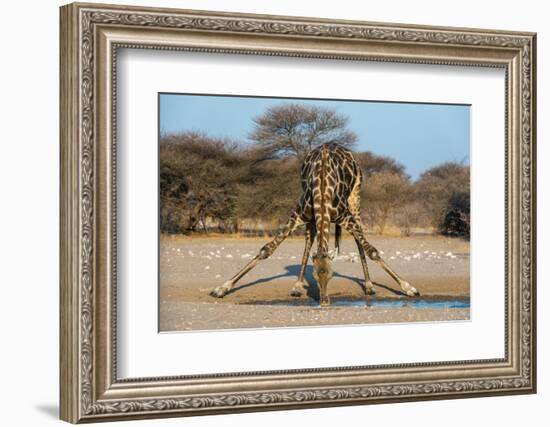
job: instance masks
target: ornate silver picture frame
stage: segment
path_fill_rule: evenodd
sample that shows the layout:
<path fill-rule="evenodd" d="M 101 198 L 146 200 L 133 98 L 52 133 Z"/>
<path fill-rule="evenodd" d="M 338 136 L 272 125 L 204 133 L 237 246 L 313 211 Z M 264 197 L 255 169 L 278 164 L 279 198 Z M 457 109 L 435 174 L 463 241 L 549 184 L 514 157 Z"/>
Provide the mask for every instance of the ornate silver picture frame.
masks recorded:
<path fill-rule="evenodd" d="M 532 33 L 403 25 L 288 17 L 74 3 L 61 8 L 60 69 L 61 200 L 60 209 L 60 418 L 71 423 L 301 408 L 529 393 L 536 392 L 536 115 L 536 35 Z M 502 95 L 505 99 L 505 209 L 504 245 L 504 358 L 317 368 L 142 378 L 119 378 L 117 374 L 117 336 L 116 131 L 117 51 L 122 48 L 310 58 L 500 68 L 506 73 Z"/>

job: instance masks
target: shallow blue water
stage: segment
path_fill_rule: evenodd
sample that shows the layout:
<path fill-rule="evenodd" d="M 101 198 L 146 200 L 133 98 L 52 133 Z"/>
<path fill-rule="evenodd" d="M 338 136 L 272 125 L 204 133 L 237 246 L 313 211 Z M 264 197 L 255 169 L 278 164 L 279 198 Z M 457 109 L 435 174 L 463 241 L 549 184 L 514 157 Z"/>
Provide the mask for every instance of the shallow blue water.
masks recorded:
<path fill-rule="evenodd" d="M 447 300 L 443 299 L 435 299 L 431 300 L 425 299 L 413 299 L 409 300 L 403 299 L 405 300 L 377 300 L 369 301 L 365 304 L 368 306 L 387 308 L 405 307 L 422 308 L 470 308 L 470 302 L 467 298 L 462 300 L 456 299 L 451 299 Z"/>
<path fill-rule="evenodd" d="M 414 308 L 437 308 L 441 309 L 466 308 L 470 308 L 470 300 L 466 298 L 462 299 L 442 299 L 438 298 L 430 299 L 425 298 L 381 299 L 371 299 L 367 301 L 363 299 L 349 299 L 335 298 L 331 300 L 330 307 L 354 307 L 399 308 L 409 307 Z M 266 305 L 287 306 L 311 306 L 315 307 L 320 304 L 311 298 L 306 300 L 286 301 L 273 301 L 262 303 Z"/>

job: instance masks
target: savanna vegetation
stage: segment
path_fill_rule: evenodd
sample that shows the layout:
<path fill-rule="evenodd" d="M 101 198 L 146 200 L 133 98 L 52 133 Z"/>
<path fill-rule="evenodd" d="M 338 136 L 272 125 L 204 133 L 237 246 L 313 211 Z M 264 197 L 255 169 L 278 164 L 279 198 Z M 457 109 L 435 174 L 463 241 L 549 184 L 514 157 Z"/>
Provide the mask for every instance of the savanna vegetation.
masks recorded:
<path fill-rule="evenodd" d="M 285 223 L 301 192 L 299 174 L 301 161 L 310 150 L 331 140 L 353 149 L 359 137 L 347 128 L 347 118 L 330 109 L 293 104 L 272 107 L 254 119 L 254 124 L 248 136 L 248 143 L 210 137 L 207 133 L 190 132 L 160 136 L 160 221 L 162 233 L 177 234 L 218 232 L 249 234 L 270 234 Z M 409 235 L 419 230 L 453 236 L 469 237 L 470 223 L 470 191 L 469 166 L 456 163 L 446 163 L 425 171 L 414 183 L 407 174 L 404 167 L 392 158 L 380 156 L 368 151 L 355 152 L 355 157 L 363 170 L 362 203 L 362 216 L 369 232 L 383 234 L 396 229 L 403 235 Z"/>

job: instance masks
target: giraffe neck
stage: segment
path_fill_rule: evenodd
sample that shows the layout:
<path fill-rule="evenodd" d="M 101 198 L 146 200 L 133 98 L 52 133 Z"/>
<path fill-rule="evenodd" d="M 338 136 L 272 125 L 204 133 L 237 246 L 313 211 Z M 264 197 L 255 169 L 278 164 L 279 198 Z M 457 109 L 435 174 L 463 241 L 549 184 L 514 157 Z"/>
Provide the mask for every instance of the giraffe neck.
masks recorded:
<path fill-rule="evenodd" d="M 318 231 L 318 254 L 324 256 L 328 255 L 328 245 L 330 221 L 329 208 L 328 204 L 330 203 L 331 199 L 329 192 L 330 188 L 328 184 L 328 173 L 329 153 L 327 149 L 323 147 L 320 154 L 320 159 L 318 165 L 318 185 L 314 192 L 317 196 L 314 201 L 316 227 Z"/>

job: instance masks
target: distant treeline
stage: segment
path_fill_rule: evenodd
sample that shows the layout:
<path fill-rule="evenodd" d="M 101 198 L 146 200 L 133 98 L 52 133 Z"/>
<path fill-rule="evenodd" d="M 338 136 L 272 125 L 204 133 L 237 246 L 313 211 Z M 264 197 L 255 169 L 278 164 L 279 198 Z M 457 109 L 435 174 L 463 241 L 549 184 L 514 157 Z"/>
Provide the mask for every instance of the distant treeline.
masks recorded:
<path fill-rule="evenodd" d="M 301 193 L 299 173 L 301 162 L 310 149 L 332 140 L 353 149 L 357 136 L 346 128 L 347 119 L 332 110 L 293 104 L 269 108 L 263 115 L 254 119 L 254 128 L 249 135 L 250 143 L 246 145 L 226 139 L 212 138 L 205 133 L 191 132 L 161 136 L 160 144 L 160 226 L 163 233 L 221 232 L 247 234 L 272 233 L 286 222 Z M 403 235 L 409 235 L 416 229 L 427 229 L 448 235 L 469 237 L 470 221 L 470 167 L 455 163 L 446 163 L 428 170 L 414 183 L 406 174 L 404 167 L 393 159 L 365 151 L 353 153 L 363 172 L 362 202 L 362 215 L 368 231 L 382 234 L 389 228 L 398 228 Z"/>

